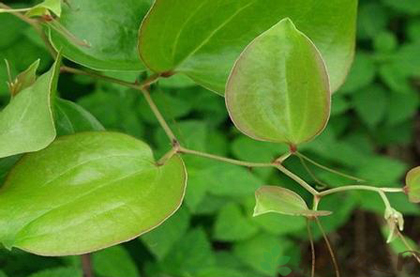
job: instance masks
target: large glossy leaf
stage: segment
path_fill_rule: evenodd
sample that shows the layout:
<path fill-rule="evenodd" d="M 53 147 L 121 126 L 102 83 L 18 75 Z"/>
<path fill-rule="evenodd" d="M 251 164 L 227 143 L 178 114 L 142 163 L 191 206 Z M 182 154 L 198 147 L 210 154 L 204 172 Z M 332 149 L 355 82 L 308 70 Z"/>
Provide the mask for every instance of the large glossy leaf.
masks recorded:
<path fill-rule="evenodd" d="M 74 255 L 94 251 L 132 239 L 158 226 L 176 211 L 180 205 L 184 195 L 186 183 L 186 174 L 184 165 L 180 157 L 176 155 L 171 158 L 162 166 L 156 165 L 150 148 L 143 142 L 124 134 L 103 132 L 89 132 L 61 137 L 44 150 L 26 155 L 12 170 L 0 192 L 0 241 L 8 248 L 15 247 L 41 255 Z"/>
<path fill-rule="evenodd" d="M 46 147 L 53 141 L 56 135 L 53 116 L 52 105 L 52 100 L 55 95 L 60 64 L 59 58 L 49 71 L 38 78 L 34 84 L 19 92 L 4 109 L 0 112 L 0 158 L 22 153 L 37 151 Z"/>
<path fill-rule="evenodd" d="M 329 89 L 327 73 L 322 58 L 314 45 L 304 34 L 297 30 L 291 20 L 286 18 L 254 40 L 244 51 L 236 62 L 228 81 L 226 88 L 226 103 L 231 117 L 237 128 L 252 138 L 260 140 L 284 143 L 295 145 L 309 141 L 323 130 L 329 118 L 331 97 Z"/>
<path fill-rule="evenodd" d="M 331 77 L 331 85 L 333 92 L 342 84 L 348 71 L 353 58 L 355 39 L 357 0 L 210 0 L 157 0 L 149 13 L 145 18 L 140 31 L 139 51 L 144 62 L 152 70 L 159 73 L 173 71 L 186 74 L 200 84 L 223 95 L 226 81 L 234 62 L 243 49 L 247 45 L 257 36 L 274 25 L 283 18 L 290 17 L 303 32 L 313 40 L 325 58 L 329 73 Z"/>
<path fill-rule="evenodd" d="M 255 192 L 256 198 L 256 205 L 254 211 L 254 216 L 260 215 L 273 212 L 287 215 L 304 216 L 326 216 L 332 213 L 328 211 L 316 211 L 310 210 L 304 200 L 296 193 L 290 190 L 281 187 L 275 186 L 264 186 L 259 189 Z"/>
<path fill-rule="evenodd" d="M 65 57 L 75 62 L 94 69 L 103 70 L 140 70 L 144 69 L 137 52 L 137 36 L 139 27 L 142 19 L 150 7 L 150 0 L 107 0 L 106 2 L 101 0 L 73 0 L 63 5 L 62 13 L 59 20 L 61 24 L 66 30 L 63 36 L 63 32 L 51 31 L 51 39 L 53 44 L 56 49 L 62 49 L 62 52 Z M 79 42 L 84 41 L 90 46 L 84 45 Z"/>
<path fill-rule="evenodd" d="M 409 197 L 409 201 L 416 203 L 420 203 L 420 166 L 410 170 L 406 176 L 406 185 L 405 190 Z"/>

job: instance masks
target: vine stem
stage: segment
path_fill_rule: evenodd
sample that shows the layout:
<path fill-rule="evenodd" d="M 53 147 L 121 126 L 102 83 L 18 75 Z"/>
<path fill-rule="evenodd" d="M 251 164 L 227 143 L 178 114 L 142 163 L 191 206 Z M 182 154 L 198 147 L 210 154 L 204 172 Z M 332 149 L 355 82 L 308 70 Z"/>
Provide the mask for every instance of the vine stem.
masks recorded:
<path fill-rule="evenodd" d="M 420 258 L 417 253 L 411 246 L 407 241 L 403 234 L 397 229 L 396 230 L 396 231 L 398 235 L 403 243 L 407 248 L 408 249 L 412 252 L 411 253 L 420 265 Z"/>
<path fill-rule="evenodd" d="M 269 163 L 261 163 L 249 162 L 233 159 L 215 155 L 198 151 L 189 149 L 180 146 L 179 151 L 180 153 L 189 154 L 198 156 L 210 159 L 221 161 L 223 162 L 232 164 L 251 168 L 256 167 L 275 167 L 273 164 Z"/>
<path fill-rule="evenodd" d="M 85 255 L 81 255 L 81 261 L 82 265 L 83 277 L 94 277 L 92 265 L 91 256 L 90 254 L 83 254 Z"/>
<path fill-rule="evenodd" d="M 323 236 L 328 249 L 330 253 L 331 258 L 335 269 L 336 277 L 340 277 L 340 273 L 338 264 L 336 259 L 335 254 L 329 240 L 323 227 L 318 217 L 315 217 L 315 219 L 320 230 Z"/>
<path fill-rule="evenodd" d="M 65 66 L 61 66 L 60 71 L 66 73 L 70 73 L 80 75 L 88 76 L 96 79 L 108 81 L 114 83 L 130 88 L 138 90 L 139 86 L 133 83 L 128 82 L 118 79 L 106 76 L 93 72 L 86 71 L 70 67 Z"/>
<path fill-rule="evenodd" d="M 330 168 L 321 164 L 313 160 L 299 152 L 295 152 L 294 154 L 300 158 L 301 158 L 309 162 L 318 167 L 327 171 L 343 177 L 359 182 L 365 182 L 365 180 L 349 175 L 336 170 Z"/>
<path fill-rule="evenodd" d="M 285 160 L 291 156 L 291 153 L 286 153 L 271 163 L 260 163 L 243 161 L 215 155 L 194 150 L 183 147 L 179 144 L 178 140 L 153 100 L 150 94 L 149 89 L 150 85 L 158 81 L 162 74 L 156 74 L 152 75 L 141 83 L 132 83 L 95 73 L 64 66 L 60 69 L 64 72 L 83 75 L 115 83 L 136 90 L 141 91 L 153 113 L 167 136 L 170 140 L 173 146 L 177 148 L 176 152 L 194 155 L 250 168 L 257 167 L 273 167 L 277 169 L 300 185 L 315 197 L 320 199 L 320 198 L 334 193 L 352 190 L 367 190 L 374 191 L 380 194 L 386 206 L 390 208 L 390 204 L 384 192 L 403 192 L 403 189 L 395 188 L 381 188 L 359 185 L 346 186 L 327 190 L 319 192 L 301 178 L 282 165 Z M 363 180 L 334 170 L 317 163 L 300 153 L 296 152 L 294 154 L 324 169 L 342 176 L 359 181 L 363 181 Z"/>
<path fill-rule="evenodd" d="M 53 46 L 51 44 L 48 38 L 42 29 L 42 28 L 38 20 L 32 19 L 27 17 L 19 12 L 18 11 L 20 10 L 14 10 L 10 7 L 1 2 L 0 3 L 0 8 L 1 8 L 12 11 L 10 13 L 32 26 L 36 32 L 42 40 L 47 48 L 48 51 L 53 58 L 54 59 L 56 59 L 57 55 L 57 53 Z"/>
<path fill-rule="evenodd" d="M 371 186 L 361 185 L 352 185 L 350 186 L 346 186 L 335 188 L 330 189 L 319 193 L 319 196 L 322 197 L 332 194 L 340 192 L 348 191 L 353 190 L 364 190 L 377 192 L 381 197 L 386 207 L 387 208 L 391 208 L 391 205 L 385 193 L 386 192 L 403 192 L 403 188 L 379 188 Z"/>
<path fill-rule="evenodd" d="M 316 257 L 314 242 L 312 233 L 310 224 L 311 222 L 308 218 L 307 221 L 307 230 L 310 243 L 311 251 L 311 277 L 314 277 L 315 275 Z"/>
<path fill-rule="evenodd" d="M 166 121 L 156 105 L 153 100 L 148 90 L 148 86 L 144 86 L 141 90 L 148 104 L 159 123 L 170 140 L 172 144 L 178 144 L 178 140 L 174 134 Z"/>

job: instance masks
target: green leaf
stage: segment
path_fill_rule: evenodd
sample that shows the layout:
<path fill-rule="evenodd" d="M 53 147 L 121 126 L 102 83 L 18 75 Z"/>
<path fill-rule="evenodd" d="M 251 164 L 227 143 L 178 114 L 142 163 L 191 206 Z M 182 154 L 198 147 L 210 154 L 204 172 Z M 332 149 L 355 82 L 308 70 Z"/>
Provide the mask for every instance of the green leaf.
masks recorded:
<path fill-rule="evenodd" d="M 340 91 L 341 92 L 351 93 L 357 91 L 373 82 L 376 74 L 376 69 L 373 58 L 364 52 L 360 52 L 356 54 L 354 63 L 351 69 L 347 79 Z"/>
<path fill-rule="evenodd" d="M 420 167 L 417 167 L 412 169 L 407 173 L 406 178 L 406 185 L 405 190 L 409 197 L 410 202 L 416 203 L 420 203 Z"/>
<path fill-rule="evenodd" d="M 42 271 L 30 275 L 27 277 L 82 277 L 82 273 L 79 269 L 72 267 L 60 267 L 58 268 L 46 269 Z"/>
<path fill-rule="evenodd" d="M 374 41 L 374 47 L 377 52 L 388 53 L 392 52 L 396 49 L 398 45 L 398 41 L 396 37 L 393 33 L 388 31 L 383 31 L 385 32 L 381 32 L 375 36 Z"/>
<path fill-rule="evenodd" d="M 0 277 L 7 277 L 7 276 L 1 269 L 0 272 Z"/>
<path fill-rule="evenodd" d="M 157 166 L 150 149 L 145 143 L 129 136 L 117 133 L 101 132 L 89 132 L 61 137 L 44 150 L 26 155 L 13 169 L 0 193 L 0 241 L 8 248 L 15 247 L 41 255 L 74 255 L 102 249 L 134 238 L 158 226 L 175 212 L 181 204 L 185 190 L 186 174 L 184 165 L 180 157 L 176 155 L 171 158 L 162 166 Z"/>
<path fill-rule="evenodd" d="M 184 235 L 183 239 L 177 242 L 170 253 L 169 253 L 161 264 L 163 271 L 173 276 L 196 276 L 196 272 L 214 265 L 215 263 L 215 258 L 211 247 L 211 243 L 208 239 L 205 232 L 202 228 L 191 229 L 187 234 Z"/>
<path fill-rule="evenodd" d="M 332 213 L 328 211 L 316 211 L 310 210 L 304 200 L 296 193 L 290 190 L 281 187 L 273 186 L 264 186 L 259 189 L 255 192 L 256 198 L 256 205 L 254 211 L 254 216 L 258 216 L 264 214 L 273 212 L 274 213 L 278 213 L 286 215 L 305 216 L 311 217 L 312 216 L 326 216 Z"/>
<path fill-rule="evenodd" d="M 25 22 L 14 16 L 9 14 L 0 14 L 0 22 L 2 22 L 2 24 L 0 24 L 0 33 L 2 34 L 2 38 L 0 41 L 0 48 L 4 49 L 11 46 L 12 44 L 16 42 L 17 39 L 22 36 L 22 34 L 28 27 Z"/>
<path fill-rule="evenodd" d="M 407 13 L 413 15 L 420 14 L 420 2 L 416 0 L 401 0 L 397 1 L 389 0 L 383 0 L 384 3 L 389 6 L 399 11 Z"/>
<path fill-rule="evenodd" d="M 294 145 L 309 141 L 322 131 L 326 125 L 330 112 L 330 94 L 327 75 L 321 56 L 313 44 L 304 34 L 297 30 L 290 19 L 285 19 L 254 40 L 244 51 L 236 63 L 229 78 L 226 88 L 226 103 L 231 117 L 237 128 L 250 137 L 259 140 L 283 143 Z"/>
<path fill-rule="evenodd" d="M 235 60 L 243 49 L 256 37 L 283 18 L 289 17 L 296 22 L 297 26 L 314 41 L 325 58 L 331 78 L 331 85 L 333 92 L 341 85 L 348 71 L 353 57 L 356 21 L 357 0 L 333 0 L 320 2 L 316 0 L 235 0 L 228 1 L 216 0 L 212 1 L 192 0 L 185 0 L 181 2 L 157 0 L 148 14 L 145 18 L 140 30 L 139 43 L 140 55 L 147 66 L 154 71 L 160 73 L 171 71 L 185 74 L 200 84 L 223 95 L 227 78 Z"/>
<path fill-rule="evenodd" d="M 364 159 L 365 160 L 360 160 L 358 172 L 357 170 L 356 175 L 363 179 L 371 182 L 379 186 L 395 186 L 403 176 L 407 169 L 407 165 L 401 161 L 384 156 L 371 156 Z"/>
<path fill-rule="evenodd" d="M 53 29 L 50 34 L 52 43 L 57 50 L 62 49 L 63 56 L 75 62 L 90 68 L 100 70 L 142 70 L 144 69 L 137 52 L 137 37 L 138 29 L 142 19 L 150 7 L 150 0 L 128 0 L 124 1 L 114 0 L 108 0 L 105 5 L 102 0 L 93 0 L 89 1 L 81 0 L 71 0 L 68 5 L 63 5 L 63 10 L 59 22 L 67 31 L 71 36 L 60 33 Z M 85 40 L 89 46 L 83 45 L 77 42 Z"/>
<path fill-rule="evenodd" d="M 51 12 L 53 12 L 56 16 L 60 17 L 61 15 L 61 1 L 63 0 L 44 0 L 43 2 L 31 8 L 26 14 L 26 16 L 31 17 L 42 16 L 47 15 L 51 15 L 50 11 Z"/>
<path fill-rule="evenodd" d="M 0 158 L 22 153 L 37 151 L 47 147 L 54 139 L 56 135 L 56 131 L 54 125 L 52 106 L 52 100 L 55 96 L 60 64 L 59 57 L 50 70 L 38 78 L 34 84 L 20 92 L 0 113 Z"/>
<path fill-rule="evenodd" d="M 402 93 L 391 93 L 390 95 L 388 111 L 387 116 L 387 123 L 391 125 L 395 125 L 403 123 L 406 121 L 410 121 L 414 117 L 417 112 L 420 103 L 420 99 L 418 94 L 414 93 L 400 94 Z"/>
<path fill-rule="evenodd" d="M 23 155 L 13 155 L 15 156 L 10 156 L 5 158 L 1 158 L 0 161 L 0 188 L 3 183 L 8 173 L 11 169 L 17 162 L 21 157 Z"/>
<path fill-rule="evenodd" d="M 372 85 L 358 92 L 353 95 L 353 101 L 354 109 L 361 119 L 368 127 L 372 128 L 376 126 L 383 120 L 386 115 L 387 110 L 388 106 L 388 96 L 385 89 L 381 86 L 377 85 Z"/>
<path fill-rule="evenodd" d="M 214 235 L 215 239 L 222 241 L 238 241 L 248 239 L 254 236 L 258 232 L 258 228 L 244 215 L 239 205 L 231 203 L 222 208 L 216 218 L 216 221 L 214 227 Z"/>
<path fill-rule="evenodd" d="M 111 247 L 95 253 L 93 254 L 92 261 L 94 272 L 98 275 L 102 277 L 139 277 L 140 275 L 138 271 L 135 263 L 128 252 L 123 246 L 117 245 L 118 246 Z"/>
<path fill-rule="evenodd" d="M 260 215 L 256 217 L 252 217 L 255 205 L 255 197 L 250 196 L 249 198 L 248 196 L 245 203 L 246 207 L 246 215 L 249 215 L 250 219 L 263 231 L 273 235 L 285 235 L 287 234 L 292 235 L 302 231 L 306 229 L 306 219 L 303 217 L 299 217 L 274 213 L 269 213 Z"/>
<path fill-rule="evenodd" d="M 100 121 L 107 130 L 114 130 L 123 132 L 137 137 L 141 137 L 143 133 L 143 126 L 137 111 L 138 107 L 137 96 L 130 91 L 124 91 L 119 93 L 115 90 L 111 91 L 107 91 L 99 89 L 93 93 L 85 96 L 79 99 L 77 103 L 87 110 L 96 118 Z"/>
<path fill-rule="evenodd" d="M 260 273 L 271 276 L 275 276 L 279 266 L 282 266 L 281 261 L 287 254 L 286 249 L 291 245 L 290 241 L 284 239 L 280 239 L 277 237 L 264 234 L 260 234 L 250 240 L 238 243 L 234 246 L 234 253 L 242 262 Z"/>
<path fill-rule="evenodd" d="M 186 208 L 181 208 L 179 211 L 157 228 L 139 238 L 145 243 L 148 248 L 154 255 L 158 260 L 163 260 L 170 251 L 174 245 L 178 241 L 184 236 L 189 226 L 190 216 Z"/>
<path fill-rule="evenodd" d="M 74 134 L 79 132 L 92 131 L 101 131 L 105 130 L 101 123 L 91 114 L 83 108 L 77 104 L 73 102 L 66 100 L 58 98 L 55 103 L 56 121 L 56 127 L 58 136 L 65 135 Z"/>
<path fill-rule="evenodd" d="M 361 1 L 360 6 L 358 14 L 358 21 L 357 19 L 358 30 L 357 34 L 359 38 L 366 39 L 375 37 L 379 33 L 387 29 L 389 17 L 389 13 L 387 9 L 383 4 L 371 1 L 366 2 Z M 372 16 L 373 13 L 376 16 Z"/>
<path fill-rule="evenodd" d="M 36 74 L 37 68 L 38 70 L 40 60 L 39 59 L 32 64 L 24 71 L 19 74 L 11 83 L 8 83 L 10 93 L 11 93 L 12 97 L 16 96 L 19 92 L 33 85 L 37 78 Z"/>

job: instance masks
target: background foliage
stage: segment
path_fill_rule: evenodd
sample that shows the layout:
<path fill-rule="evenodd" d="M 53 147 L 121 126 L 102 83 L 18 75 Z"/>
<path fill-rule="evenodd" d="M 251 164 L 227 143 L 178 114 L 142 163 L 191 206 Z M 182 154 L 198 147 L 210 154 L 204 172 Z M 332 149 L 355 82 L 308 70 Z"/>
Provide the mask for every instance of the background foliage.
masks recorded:
<path fill-rule="evenodd" d="M 251 218 L 254 204 L 254 191 L 263 183 L 269 185 L 279 184 L 305 195 L 294 182 L 269 169 L 250 170 L 186 155 L 185 161 L 189 170 L 189 181 L 187 194 L 182 209 L 160 227 L 136 240 L 95 253 L 93 259 L 95 273 L 101 277 L 171 276 L 176 277 L 252 276 L 261 277 L 282 275 L 297 276 L 305 276 L 304 270 L 310 268 L 305 220 L 281 215 L 265 215 L 258 218 Z M 326 164 L 372 181 L 376 185 L 401 187 L 403 174 L 411 167 L 420 163 L 420 141 L 415 137 L 419 134 L 420 44 L 420 2 L 415 0 L 361 0 L 359 7 L 358 32 L 358 48 L 354 64 L 346 83 L 333 97 L 332 116 L 328 127 L 320 137 L 302 148 L 304 153 Z M 233 126 L 228 118 L 223 98 L 195 85 L 181 75 L 160 81 L 160 88 L 152 92 L 153 98 L 184 145 L 190 148 L 251 161 L 269 161 L 287 150 L 278 145 L 254 141 L 240 134 Z M 383 207 L 376 193 L 353 192 L 326 198 L 319 208 L 334 211 L 334 215 L 321 219 L 329 234 L 345 274 L 384 276 L 379 270 L 392 272 L 390 276 L 416 276 L 414 264 L 408 263 L 404 271 L 399 271 L 395 264 L 397 252 L 402 251 L 399 241 L 387 247 L 381 233 Z M 125 132 L 148 142 L 155 150 L 155 157 L 159 158 L 170 149 L 163 131 L 158 125 L 144 99 L 134 91 L 87 77 L 62 74 L 60 78 L 58 90 L 62 98 L 75 101 L 93 114 L 106 129 Z M 0 13 L 0 60 L 7 59 L 14 75 L 24 70 L 36 59 L 41 58 L 40 72 L 46 71 L 53 62 L 37 35 L 29 26 L 10 15 Z M 0 276 L 60 277 L 81 276 L 78 257 L 54 258 L 43 258 L 16 250 L 9 252 L 0 248 Z M 393 206 L 405 214 L 407 221 L 406 232 L 415 241 L 420 242 L 419 206 L 408 203 L 404 194 L 390 195 Z M 321 241 L 317 243 L 318 271 L 323 276 L 333 273 L 325 247 Z M 346 180 L 311 167 L 318 178 L 329 185 L 349 184 Z M 2 106 L 8 102 L 7 75 L 4 63 L 0 67 L 0 99 Z M 313 180 L 295 157 L 287 161 L 287 166 L 307 180 Z M 17 158 L 0 159 L 0 181 Z M 131 82 L 136 78 L 136 74 L 111 75 Z"/>

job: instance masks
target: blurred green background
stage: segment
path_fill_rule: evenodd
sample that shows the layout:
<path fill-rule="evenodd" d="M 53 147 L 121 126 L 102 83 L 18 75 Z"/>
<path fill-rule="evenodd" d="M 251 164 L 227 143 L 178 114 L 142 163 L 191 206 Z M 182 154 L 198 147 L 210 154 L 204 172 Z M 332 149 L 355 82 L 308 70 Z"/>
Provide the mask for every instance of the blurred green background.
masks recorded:
<path fill-rule="evenodd" d="M 236 277 L 309 276 L 310 252 L 305 219 L 278 215 L 269 215 L 253 218 L 254 192 L 260 185 L 281 185 L 308 196 L 298 185 L 278 172 L 269 169 L 249 170 L 196 157 L 185 156 L 189 177 L 187 195 L 182 208 L 160 227 L 136 240 L 92 254 L 95 275 L 101 277 Z M 308 156 L 326 165 L 371 181 L 371 185 L 397 187 L 403 186 L 403 177 L 409 168 L 420 164 L 420 116 L 419 112 L 420 72 L 420 0 L 361 0 L 359 8 L 357 52 L 353 67 L 344 86 L 334 94 L 331 121 L 321 136 L 301 149 Z M 240 134 L 233 126 L 228 118 L 223 98 L 200 87 L 181 77 L 173 77 L 161 81 L 151 94 L 183 145 L 193 149 L 250 161 L 269 161 L 288 150 L 278 145 L 255 141 Z M 398 267 L 398 253 L 406 249 L 399 240 L 389 245 L 384 242 L 388 232 L 384 230 L 383 205 L 376 193 L 353 192 L 327 197 L 321 204 L 322 209 L 334 211 L 334 215 L 321 219 L 329 234 L 344 276 L 420 276 L 419 266 L 408 257 L 403 260 L 405 265 L 402 269 Z M 107 129 L 124 132 L 147 141 L 154 148 L 157 159 L 170 148 L 168 141 L 141 95 L 132 90 L 82 76 L 61 74 L 59 84 L 59 94 L 64 98 L 78 103 L 92 113 Z M 42 42 L 28 25 L 7 14 L 0 14 L 0 60 L 8 59 L 13 76 L 25 69 L 36 59 L 41 58 L 41 71 L 45 71 L 52 62 Z M 81 277 L 80 257 L 47 258 L 28 254 L 21 251 L 0 249 L 0 277 Z M 393 206 L 406 216 L 406 234 L 414 245 L 420 242 L 420 206 L 409 203 L 405 195 L 394 194 L 390 196 Z M 327 248 L 314 227 L 317 256 L 317 275 L 326 277 L 334 275 Z M 316 176 L 332 187 L 352 183 L 347 180 L 309 166 Z M 8 104 L 7 75 L 5 64 L 0 62 L 0 105 Z M 312 184 L 317 185 L 297 158 L 291 158 L 285 165 Z M 2 180 L 10 167 L 19 157 L 0 159 L 0 180 Z M 138 75 L 132 73 L 110 75 L 132 82 Z M 4 1 L 9 4 L 28 5 L 29 1 Z"/>

